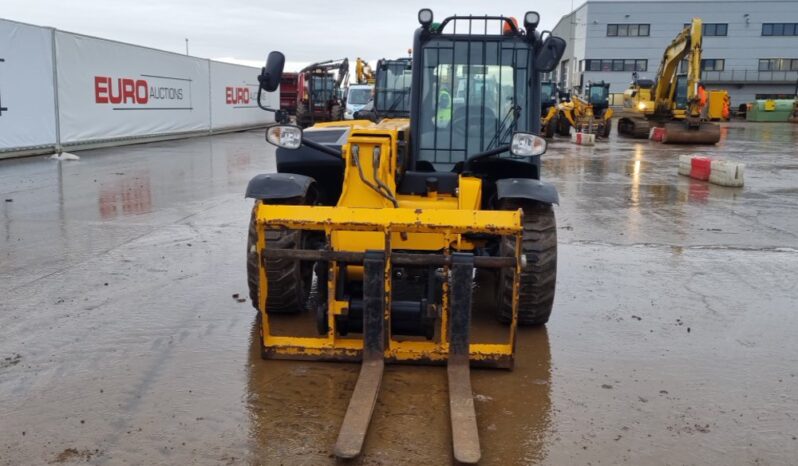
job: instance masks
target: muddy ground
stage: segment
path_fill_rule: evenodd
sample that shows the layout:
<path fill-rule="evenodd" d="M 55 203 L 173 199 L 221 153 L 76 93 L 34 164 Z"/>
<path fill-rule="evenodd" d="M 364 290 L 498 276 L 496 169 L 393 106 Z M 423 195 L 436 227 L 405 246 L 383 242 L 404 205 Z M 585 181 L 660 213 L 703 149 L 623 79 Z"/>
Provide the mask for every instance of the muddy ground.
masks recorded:
<path fill-rule="evenodd" d="M 242 198 L 249 177 L 275 169 L 273 154 L 258 131 L 81 152 L 79 162 L 60 162 L 37 157 L 0 163 L 0 464 L 327 464 L 359 367 L 353 364 L 262 361 L 253 343 L 255 314 L 248 302 L 238 303 L 233 294 L 246 295 L 244 252 L 250 202 Z M 558 288 L 553 317 L 547 327 L 520 332 L 515 371 L 475 370 L 473 379 L 484 464 L 796 464 L 798 452 L 798 125 L 731 123 L 723 126 L 724 139 L 717 147 L 687 148 L 614 138 L 589 149 L 558 139 L 544 157 L 544 174 L 560 191 Z M 441 367 L 390 366 L 387 371 L 363 456 L 356 464 L 445 464 L 451 461 L 446 375 Z M 746 188 L 725 188 L 677 176 L 677 155 L 684 153 L 720 155 L 746 162 Z"/>

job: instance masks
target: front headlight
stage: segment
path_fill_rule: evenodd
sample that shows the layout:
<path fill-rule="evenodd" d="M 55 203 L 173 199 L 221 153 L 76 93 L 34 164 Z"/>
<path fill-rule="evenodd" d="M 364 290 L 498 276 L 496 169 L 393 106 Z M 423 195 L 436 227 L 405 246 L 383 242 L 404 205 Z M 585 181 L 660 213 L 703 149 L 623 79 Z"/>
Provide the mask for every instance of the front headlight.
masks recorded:
<path fill-rule="evenodd" d="M 276 125 L 268 128 L 266 134 L 266 138 L 268 142 L 276 146 L 287 149 L 296 149 L 300 147 L 302 140 L 302 130 L 298 126 L 290 125 Z"/>
<path fill-rule="evenodd" d="M 642 111 L 643 110 L 646 108 L 645 103 L 641 102 L 639 103 L 638 104 L 638 109 Z"/>
<path fill-rule="evenodd" d="M 545 139 L 534 134 L 521 132 L 513 133 L 510 150 L 512 155 L 520 157 L 528 157 L 541 155 L 546 152 L 547 147 L 547 143 Z"/>

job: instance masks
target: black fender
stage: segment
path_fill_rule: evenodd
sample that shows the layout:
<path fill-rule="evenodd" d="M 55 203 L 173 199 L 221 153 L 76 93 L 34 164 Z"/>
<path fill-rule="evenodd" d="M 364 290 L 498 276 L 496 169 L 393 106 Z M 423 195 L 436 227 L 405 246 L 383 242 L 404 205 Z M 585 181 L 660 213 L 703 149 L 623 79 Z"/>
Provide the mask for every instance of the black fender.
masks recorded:
<path fill-rule="evenodd" d="M 300 197 L 305 197 L 309 189 L 316 182 L 313 178 L 303 175 L 288 173 L 270 173 L 257 175 L 250 180 L 247 187 L 245 197 L 264 200 L 286 199 Z"/>
<path fill-rule="evenodd" d="M 547 204 L 559 204 L 559 199 L 558 192 L 552 184 L 529 178 L 509 178 L 496 181 L 497 199 L 517 198 L 531 200 Z"/>

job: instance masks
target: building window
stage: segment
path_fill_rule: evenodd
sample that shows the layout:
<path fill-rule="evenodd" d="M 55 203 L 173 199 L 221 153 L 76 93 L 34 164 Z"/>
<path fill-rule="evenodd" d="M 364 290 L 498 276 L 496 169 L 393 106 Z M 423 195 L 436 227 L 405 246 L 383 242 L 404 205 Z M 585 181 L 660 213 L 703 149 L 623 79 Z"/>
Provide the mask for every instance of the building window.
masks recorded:
<path fill-rule="evenodd" d="M 607 24 L 607 36 L 612 37 L 645 37 L 649 36 L 650 30 L 650 24 Z"/>
<path fill-rule="evenodd" d="M 725 59 L 701 59 L 701 71 L 724 71 L 725 67 Z M 688 63 L 687 59 L 683 59 L 680 63 L 680 73 L 686 73 L 687 71 Z"/>
<path fill-rule="evenodd" d="M 773 58 L 769 59 L 759 59 L 759 71 L 798 71 L 798 59 L 792 59 Z"/>
<path fill-rule="evenodd" d="M 618 72 L 621 71 L 631 72 L 636 71 L 643 72 L 647 71 L 647 59 L 588 59 L 584 61 L 584 71 Z"/>
<path fill-rule="evenodd" d="M 704 36 L 727 36 L 728 25 L 724 23 L 718 23 L 716 24 L 712 23 L 703 24 L 703 32 L 702 30 Z"/>
<path fill-rule="evenodd" d="M 790 99 L 790 100 L 794 98 L 794 94 L 755 94 L 755 99 L 758 100 L 781 99 Z"/>
<path fill-rule="evenodd" d="M 763 23 L 762 30 L 762 36 L 794 36 L 798 35 L 798 23 Z"/>
<path fill-rule="evenodd" d="M 725 65 L 725 59 L 701 59 L 701 71 L 724 71 Z"/>
<path fill-rule="evenodd" d="M 704 23 L 702 26 L 702 36 L 728 36 L 728 24 L 724 23 Z M 684 28 L 690 27 L 690 23 L 684 23 Z"/>

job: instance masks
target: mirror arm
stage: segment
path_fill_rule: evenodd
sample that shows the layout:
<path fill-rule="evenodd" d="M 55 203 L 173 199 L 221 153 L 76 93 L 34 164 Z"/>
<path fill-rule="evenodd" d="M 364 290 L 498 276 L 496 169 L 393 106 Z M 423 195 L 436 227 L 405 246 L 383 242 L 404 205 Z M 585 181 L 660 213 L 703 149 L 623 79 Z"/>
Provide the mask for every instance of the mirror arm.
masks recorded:
<path fill-rule="evenodd" d="M 257 103 L 258 107 L 265 111 L 276 112 L 277 110 L 266 107 L 261 104 L 262 87 L 259 85 L 258 89 L 257 98 Z"/>
<path fill-rule="evenodd" d="M 258 107 L 263 110 L 275 113 L 275 121 L 278 123 L 284 124 L 288 123 L 288 114 L 280 109 L 273 109 L 265 106 L 261 104 L 262 89 L 259 85 L 257 96 L 257 99 L 256 99 Z"/>
<path fill-rule="evenodd" d="M 504 152 L 510 151 L 510 145 L 503 145 L 487 151 L 472 155 L 466 159 L 463 165 L 461 173 L 466 173 L 470 168 L 470 166 L 474 161 L 489 157 L 500 154 Z"/>

